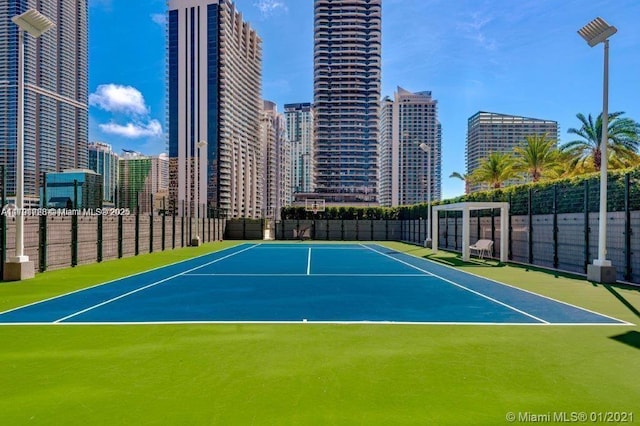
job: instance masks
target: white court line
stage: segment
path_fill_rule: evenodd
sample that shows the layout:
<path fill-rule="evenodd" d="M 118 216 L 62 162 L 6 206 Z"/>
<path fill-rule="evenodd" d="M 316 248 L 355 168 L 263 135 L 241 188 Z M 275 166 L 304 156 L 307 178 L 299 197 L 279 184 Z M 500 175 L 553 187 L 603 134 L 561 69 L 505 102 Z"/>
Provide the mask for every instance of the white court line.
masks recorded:
<path fill-rule="evenodd" d="M 306 275 L 310 275 L 311 263 L 311 248 L 308 249 L 308 253 L 307 268 Z"/>
<path fill-rule="evenodd" d="M 502 282 L 470 272 L 457 269 L 456 267 L 420 257 L 407 253 L 400 252 L 396 250 L 376 244 L 379 247 L 390 249 L 399 254 L 405 254 L 420 260 L 425 261 L 464 273 L 496 283 L 504 286 L 530 294 L 568 306 L 593 314 L 611 319 L 622 323 L 625 325 L 635 325 L 635 324 L 601 313 L 579 306 L 541 294 L 509 284 Z"/>
<path fill-rule="evenodd" d="M 229 273 L 189 273 L 184 276 L 199 276 L 203 277 L 210 276 L 251 277 L 296 277 L 309 276 L 309 274 L 291 273 L 286 274 L 284 273 L 245 273 L 241 274 Z M 314 273 L 313 277 L 424 277 L 425 273 L 417 274 L 348 274 Z"/>
<path fill-rule="evenodd" d="M 386 256 L 399 262 L 405 264 L 409 265 L 418 270 L 423 271 L 428 274 L 444 281 L 455 286 L 484 298 L 498 304 L 508 308 L 514 311 L 546 324 L 550 324 L 549 322 L 503 302 L 479 292 L 462 285 L 438 275 L 429 272 L 413 265 L 408 264 L 408 263 L 393 257 L 369 247 L 362 245 L 370 250 L 382 255 Z"/>
<path fill-rule="evenodd" d="M 427 321 L 423 322 L 411 321 L 404 322 L 400 321 L 316 321 L 315 320 L 307 321 L 300 320 L 294 321 L 261 321 L 257 320 L 253 321 L 224 321 L 220 320 L 216 321 L 195 321 L 142 321 L 138 322 L 130 321 L 115 322 L 111 321 L 105 322 L 70 322 L 60 323 L 44 322 L 22 323 L 0 323 L 0 327 L 7 326 L 56 326 L 60 327 L 75 326 L 121 326 L 144 325 L 236 325 L 240 324 L 253 325 L 312 325 L 392 325 L 396 326 L 419 325 L 427 325 L 431 326 L 436 325 L 465 326 L 499 326 L 552 327 L 556 326 L 569 327 L 596 326 L 629 326 L 629 324 L 615 323 L 526 323 L 477 322 L 441 322 Z"/>
<path fill-rule="evenodd" d="M 201 265 L 163 279 L 129 292 L 125 293 L 113 298 L 87 308 L 54 321 L 54 323 L 58 323 L 82 314 L 95 309 L 128 296 L 139 292 L 175 278 L 186 274 L 187 273 L 201 268 L 207 266 L 249 250 L 258 246 L 257 244 L 230 254 L 221 258 L 219 258 Z"/>
<path fill-rule="evenodd" d="M 228 247 L 212 252 L 207 253 L 186 259 L 178 261 L 136 273 L 117 278 L 90 286 L 82 288 L 59 295 L 24 305 L 0 312 L 1 315 L 32 306 L 53 300 L 91 289 L 136 276 L 168 267 L 203 257 L 208 256 L 229 250 L 240 246 L 243 244 L 239 244 Z"/>

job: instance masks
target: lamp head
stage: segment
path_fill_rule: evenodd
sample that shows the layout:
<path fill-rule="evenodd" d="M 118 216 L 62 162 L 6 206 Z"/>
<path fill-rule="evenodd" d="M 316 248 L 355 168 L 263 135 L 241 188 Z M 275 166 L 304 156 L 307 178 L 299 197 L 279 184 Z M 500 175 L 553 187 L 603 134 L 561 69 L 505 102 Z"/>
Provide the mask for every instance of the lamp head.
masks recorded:
<path fill-rule="evenodd" d="M 22 30 L 26 31 L 34 37 L 37 38 L 56 25 L 48 18 L 35 9 L 30 9 L 25 12 L 12 18 L 12 21 Z"/>
<path fill-rule="evenodd" d="M 611 26 L 601 18 L 597 17 L 578 31 L 578 34 L 592 47 L 606 40 L 617 32 L 617 29 L 613 26 Z"/>

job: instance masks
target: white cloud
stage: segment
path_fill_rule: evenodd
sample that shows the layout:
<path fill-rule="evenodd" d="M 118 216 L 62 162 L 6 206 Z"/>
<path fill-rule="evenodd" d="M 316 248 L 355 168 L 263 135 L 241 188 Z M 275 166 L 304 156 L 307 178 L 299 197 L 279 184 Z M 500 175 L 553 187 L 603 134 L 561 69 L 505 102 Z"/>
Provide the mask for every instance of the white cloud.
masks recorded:
<path fill-rule="evenodd" d="M 166 25 L 167 22 L 165 14 L 155 13 L 156 14 L 152 14 L 151 17 L 152 21 L 157 24 L 162 26 Z"/>
<path fill-rule="evenodd" d="M 105 133 L 117 135 L 128 138 L 152 137 L 161 136 L 163 132 L 161 124 L 158 120 L 153 119 L 146 123 L 128 123 L 124 126 L 113 122 L 99 125 L 100 129 Z"/>
<path fill-rule="evenodd" d="M 289 10 L 283 0 L 259 0 L 253 5 L 258 8 L 264 17 L 267 17 L 279 11 L 286 12 Z"/>
<path fill-rule="evenodd" d="M 89 104 L 109 112 L 130 114 L 139 115 L 145 115 L 149 112 L 144 100 L 142 93 L 135 88 L 130 86 L 125 86 L 113 84 L 99 85 L 95 93 L 89 94 Z"/>

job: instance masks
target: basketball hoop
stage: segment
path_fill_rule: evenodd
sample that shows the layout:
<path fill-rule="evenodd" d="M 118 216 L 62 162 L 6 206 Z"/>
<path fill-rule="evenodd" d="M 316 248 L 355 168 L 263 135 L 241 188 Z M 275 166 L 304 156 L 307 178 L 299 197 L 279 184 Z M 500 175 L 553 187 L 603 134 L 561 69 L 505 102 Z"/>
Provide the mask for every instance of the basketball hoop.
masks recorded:
<path fill-rule="evenodd" d="M 309 199 L 305 200 L 305 210 L 309 212 L 312 212 L 314 216 L 316 216 L 318 212 L 324 212 L 325 210 L 325 200 L 321 199 Z"/>

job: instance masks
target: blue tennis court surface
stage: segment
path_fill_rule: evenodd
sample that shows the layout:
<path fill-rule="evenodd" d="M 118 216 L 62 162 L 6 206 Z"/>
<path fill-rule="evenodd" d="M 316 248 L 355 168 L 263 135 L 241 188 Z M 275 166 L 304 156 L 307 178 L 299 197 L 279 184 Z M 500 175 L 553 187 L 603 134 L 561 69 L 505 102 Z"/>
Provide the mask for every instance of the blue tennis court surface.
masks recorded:
<path fill-rule="evenodd" d="M 622 321 L 470 274 L 430 261 L 394 251 L 376 244 L 244 244 L 1 313 L 0 323 L 5 324 L 231 322 L 376 322 L 410 323 L 513 324 L 629 324 Z"/>

